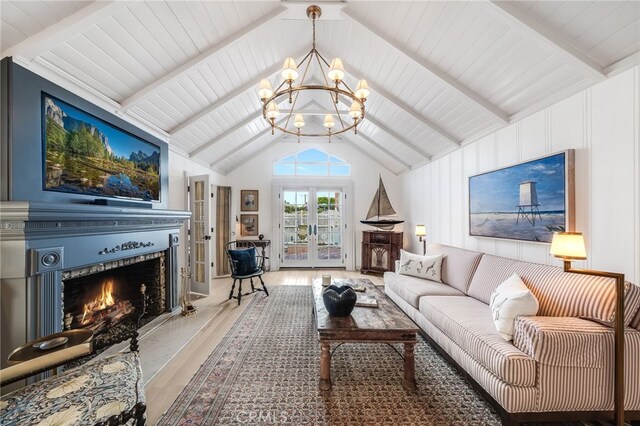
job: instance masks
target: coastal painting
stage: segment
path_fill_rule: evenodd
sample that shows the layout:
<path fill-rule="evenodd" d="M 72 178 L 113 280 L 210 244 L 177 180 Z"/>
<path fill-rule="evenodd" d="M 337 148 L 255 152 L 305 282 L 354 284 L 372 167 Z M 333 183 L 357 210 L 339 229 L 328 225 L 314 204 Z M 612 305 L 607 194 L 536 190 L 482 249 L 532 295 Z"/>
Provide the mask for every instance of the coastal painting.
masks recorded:
<path fill-rule="evenodd" d="M 42 102 L 44 161 L 44 188 L 48 190 L 96 196 L 119 197 L 152 201 L 160 201 L 160 148 L 71 105 L 59 99 L 43 93 Z"/>
<path fill-rule="evenodd" d="M 574 179 L 574 150 L 568 150 L 563 152 L 493 171 L 469 177 L 469 228 L 471 236 L 487 237 L 550 243 L 554 232 L 573 230 Z"/>

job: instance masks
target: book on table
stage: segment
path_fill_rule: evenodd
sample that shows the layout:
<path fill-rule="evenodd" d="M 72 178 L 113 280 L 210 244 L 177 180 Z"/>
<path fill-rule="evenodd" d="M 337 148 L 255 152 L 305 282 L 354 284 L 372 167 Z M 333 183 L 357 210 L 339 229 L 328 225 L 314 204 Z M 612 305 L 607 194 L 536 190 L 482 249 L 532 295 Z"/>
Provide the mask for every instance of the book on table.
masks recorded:
<path fill-rule="evenodd" d="M 376 297 L 370 294 L 357 294 L 357 300 L 355 306 L 358 307 L 378 307 L 378 303 Z"/>

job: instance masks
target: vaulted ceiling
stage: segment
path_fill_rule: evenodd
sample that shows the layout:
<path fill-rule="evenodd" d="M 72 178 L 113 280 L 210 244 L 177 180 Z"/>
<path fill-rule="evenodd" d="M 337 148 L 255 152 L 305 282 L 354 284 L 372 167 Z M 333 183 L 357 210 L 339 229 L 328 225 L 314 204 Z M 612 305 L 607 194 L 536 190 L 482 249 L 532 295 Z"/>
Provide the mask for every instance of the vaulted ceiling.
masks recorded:
<path fill-rule="evenodd" d="M 352 88 L 359 77 L 367 79 L 371 88 L 365 120 L 356 134 L 344 134 L 339 143 L 348 143 L 370 155 L 394 173 L 401 173 L 490 133 L 640 63 L 640 1 L 413 2 L 318 2 L 324 12 L 317 25 L 318 50 L 327 58 L 342 57 L 347 75 L 345 79 Z M 292 56 L 299 60 L 311 47 L 311 25 L 304 12 L 309 3 L 264 1 L 255 2 L 169 1 L 160 2 L 4 1 L 0 3 L 2 57 L 11 56 L 18 62 L 44 68 L 80 87 L 108 100 L 122 114 L 164 135 L 174 148 L 224 174 L 276 141 L 263 117 L 257 93 L 258 80 L 268 77 L 275 86 L 284 57 Z M 320 115 L 323 107 L 322 99 L 311 99 L 305 104 Z M 317 68 L 311 78 L 321 82 Z"/>

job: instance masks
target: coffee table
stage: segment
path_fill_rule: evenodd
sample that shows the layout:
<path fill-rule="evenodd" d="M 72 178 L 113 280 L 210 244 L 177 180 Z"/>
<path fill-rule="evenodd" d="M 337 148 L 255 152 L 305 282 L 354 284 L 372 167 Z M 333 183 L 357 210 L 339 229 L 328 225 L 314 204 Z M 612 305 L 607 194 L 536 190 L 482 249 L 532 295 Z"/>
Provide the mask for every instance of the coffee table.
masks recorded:
<path fill-rule="evenodd" d="M 324 306 L 322 295 L 323 289 L 321 279 L 314 279 L 312 283 L 314 302 L 314 311 L 321 349 L 320 360 L 320 379 L 319 386 L 321 390 L 330 390 L 332 386 L 330 374 L 331 354 L 331 345 L 349 342 L 362 343 L 404 343 L 404 376 L 403 385 L 405 389 L 412 391 L 416 390 L 414 352 L 418 328 L 389 298 L 368 279 L 352 279 L 336 280 L 336 284 L 341 285 L 362 282 L 365 286 L 365 293 L 375 296 L 378 302 L 378 308 L 362 307 L 355 307 L 353 311 L 349 317 L 333 317 L 329 315 Z"/>

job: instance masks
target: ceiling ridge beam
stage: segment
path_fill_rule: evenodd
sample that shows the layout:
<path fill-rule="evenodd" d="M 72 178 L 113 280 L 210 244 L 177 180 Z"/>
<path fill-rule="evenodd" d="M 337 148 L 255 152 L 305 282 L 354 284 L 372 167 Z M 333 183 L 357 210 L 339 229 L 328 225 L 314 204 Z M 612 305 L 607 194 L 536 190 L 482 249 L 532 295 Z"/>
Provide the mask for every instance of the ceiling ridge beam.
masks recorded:
<path fill-rule="evenodd" d="M 13 46 L 10 47 L 1 53 L 0 58 L 19 55 L 31 60 L 59 45 L 77 34 L 81 33 L 120 10 L 129 6 L 130 2 L 118 1 L 93 1 L 85 7 L 45 28 Z"/>
<path fill-rule="evenodd" d="M 287 11 L 287 7 L 279 6 L 273 11 L 252 22 L 238 31 L 228 36 L 218 44 L 209 48 L 195 57 L 182 64 L 162 77 L 147 85 L 121 102 L 123 110 L 127 110 L 136 104 L 145 99 L 158 89 L 189 72 L 194 68 L 206 62 L 213 56 L 222 50 L 231 46 L 245 38 L 249 34 L 255 32 L 271 22 L 271 21 L 280 17 Z"/>
<path fill-rule="evenodd" d="M 195 156 L 219 142 L 228 136 L 251 122 L 262 115 L 262 110 L 260 109 L 246 116 L 239 122 L 231 128 L 225 131 L 221 134 L 190 152 L 189 151 L 189 156 L 191 157 Z"/>
<path fill-rule="evenodd" d="M 282 67 L 281 63 L 278 62 L 261 74 L 265 77 L 259 77 L 237 88 L 236 89 L 220 98 L 202 110 L 171 129 L 168 133 L 174 135 L 182 131 L 186 128 L 208 115 L 230 101 L 246 92 L 250 89 L 257 86 L 261 78 L 271 79 Z M 302 56 L 304 52 L 300 53 L 294 57 Z"/>
<path fill-rule="evenodd" d="M 478 2 L 494 15 L 515 27 L 516 31 L 537 41 L 572 64 L 577 66 L 595 82 L 600 82 L 607 79 L 604 67 L 565 40 L 560 34 L 546 27 L 536 20 L 504 1 L 498 2 L 486 0 Z"/>
<path fill-rule="evenodd" d="M 426 158 L 430 160 L 431 156 L 420 148 L 416 146 L 408 141 L 403 137 L 379 121 L 371 114 L 365 114 L 364 119 L 369 121 L 377 127 L 397 140 L 415 152 Z M 348 107 L 351 106 L 342 99 L 339 101 L 344 105 Z"/>
<path fill-rule="evenodd" d="M 342 13 L 348 20 L 374 38 L 380 41 L 411 61 L 447 87 L 456 92 L 483 110 L 505 126 L 509 124 L 509 120 L 505 112 L 478 94 L 446 73 L 438 69 L 424 59 L 415 57 L 415 55 L 399 44 L 381 35 L 380 31 L 365 24 L 348 9 L 344 9 Z"/>
<path fill-rule="evenodd" d="M 345 68 L 352 70 L 349 73 L 352 77 L 356 75 L 360 78 L 367 80 L 369 84 L 374 83 L 374 86 L 371 90 L 376 93 L 379 94 L 388 101 L 414 118 L 430 129 L 441 137 L 451 145 L 457 147 L 461 147 L 461 142 L 456 138 L 434 122 L 420 114 L 414 109 L 384 89 L 379 85 L 376 84 L 376 80 L 367 75 L 350 64 L 345 64 Z"/>
<path fill-rule="evenodd" d="M 235 148 L 230 150 L 226 153 L 212 162 L 209 166 L 213 167 L 232 156 L 239 151 L 247 147 L 257 141 L 261 139 L 269 134 L 271 129 L 267 128 L 252 137 Z M 285 134 L 283 133 L 275 138 L 273 142 L 276 142 L 282 139 Z"/>

